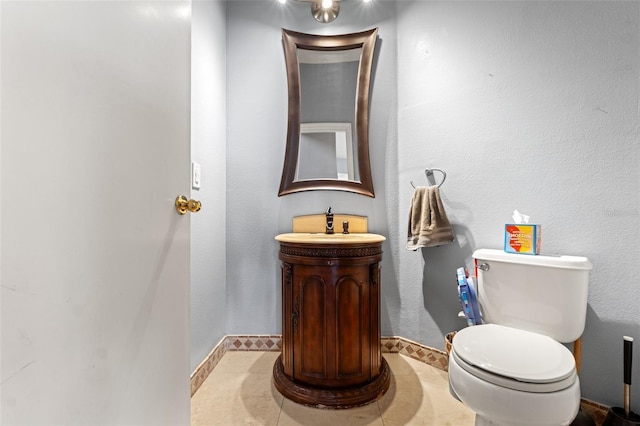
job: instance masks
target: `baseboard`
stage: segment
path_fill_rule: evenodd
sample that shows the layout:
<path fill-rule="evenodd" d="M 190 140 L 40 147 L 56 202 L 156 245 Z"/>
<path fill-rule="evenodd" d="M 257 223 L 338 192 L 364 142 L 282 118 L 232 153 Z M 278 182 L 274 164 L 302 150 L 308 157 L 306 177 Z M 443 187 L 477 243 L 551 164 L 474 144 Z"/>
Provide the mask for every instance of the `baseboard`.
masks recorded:
<path fill-rule="evenodd" d="M 227 335 L 222 338 L 209 354 L 193 372 L 190 379 L 191 395 L 195 393 L 220 361 L 226 352 L 231 351 L 282 351 L 282 335 Z M 448 371 L 448 354 L 444 351 L 428 347 L 421 344 L 399 336 L 381 337 L 381 349 L 383 353 L 399 353 L 445 371 Z M 608 407 L 604 405 L 582 398 L 582 407 L 595 421 L 597 425 L 601 425 L 608 411 Z"/>
<path fill-rule="evenodd" d="M 192 397 L 216 366 L 227 351 L 281 351 L 282 347 L 282 340 L 281 335 L 228 335 L 223 337 L 207 356 L 194 371 L 191 375 L 190 380 L 191 395 Z"/>
<path fill-rule="evenodd" d="M 582 409 L 590 415 L 598 426 L 601 426 L 603 423 L 607 414 L 609 407 L 599 403 L 582 398 L 581 403 Z"/>
<path fill-rule="evenodd" d="M 391 353 L 399 353 L 427 364 L 448 372 L 448 355 L 444 351 L 429 347 L 399 336 L 381 337 L 382 352 Z"/>

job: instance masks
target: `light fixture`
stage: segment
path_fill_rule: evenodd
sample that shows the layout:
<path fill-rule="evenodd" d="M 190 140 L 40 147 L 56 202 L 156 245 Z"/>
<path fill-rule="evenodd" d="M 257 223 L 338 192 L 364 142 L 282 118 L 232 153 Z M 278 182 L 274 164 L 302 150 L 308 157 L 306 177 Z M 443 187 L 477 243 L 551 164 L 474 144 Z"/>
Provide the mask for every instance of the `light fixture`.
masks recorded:
<path fill-rule="evenodd" d="M 321 23 L 328 23 L 334 21 L 338 16 L 340 9 L 340 1 L 346 1 L 344 0 L 295 0 L 299 2 L 304 2 L 311 3 L 311 13 L 315 20 Z"/>
<path fill-rule="evenodd" d="M 295 0 L 296 2 L 303 3 L 310 3 L 311 7 L 311 13 L 315 20 L 321 23 L 329 23 L 335 20 L 338 16 L 340 9 L 340 2 L 345 0 Z M 371 3 L 372 0 L 360 0 L 364 3 Z M 285 4 L 288 0 L 278 0 L 281 4 Z"/>
<path fill-rule="evenodd" d="M 338 0 L 323 0 L 321 1 L 314 1 L 311 5 L 311 13 L 315 20 L 321 23 L 328 23 L 334 21 L 337 17 L 339 13 L 340 9 L 340 5 Z"/>

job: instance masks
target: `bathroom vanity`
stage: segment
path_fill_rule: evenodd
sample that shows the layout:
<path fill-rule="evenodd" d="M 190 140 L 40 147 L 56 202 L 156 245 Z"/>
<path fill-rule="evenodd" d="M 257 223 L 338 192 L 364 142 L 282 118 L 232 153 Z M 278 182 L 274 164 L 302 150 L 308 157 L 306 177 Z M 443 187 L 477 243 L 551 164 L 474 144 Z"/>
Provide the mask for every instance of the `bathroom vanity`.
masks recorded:
<path fill-rule="evenodd" d="M 276 239 L 280 244 L 279 258 L 282 262 L 282 326 L 283 342 L 282 353 L 275 363 L 273 373 L 275 388 L 286 397 L 298 403 L 318 407 L 345 408 L 363 405 L 376 400 L 388 389 L 390 381 L 389 368 L 381 354 L 380 331 L 380 274 L 379 263 L 382 257 L 382 243 L 386 237 L 374 234 L 331 234 L 291 233 L 278 235 Z"/>

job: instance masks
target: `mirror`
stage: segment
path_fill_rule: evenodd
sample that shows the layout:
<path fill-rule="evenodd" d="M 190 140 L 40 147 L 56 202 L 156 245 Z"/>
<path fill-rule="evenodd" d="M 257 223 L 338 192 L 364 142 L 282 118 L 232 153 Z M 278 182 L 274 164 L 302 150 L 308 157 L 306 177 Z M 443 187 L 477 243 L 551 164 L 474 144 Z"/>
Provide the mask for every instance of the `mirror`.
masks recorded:
<path fill-rule="evenodd" d="M 289 92 L 287 142 L 279 196 L 302 191 L 317 190 L 342 190 L 375 197 L 370 167 L 368 133 L 370 76 L 377 33 L 377 29 L 345 35 L 323 36 L 300 33 L 283 29 L 283 39 Z"/>

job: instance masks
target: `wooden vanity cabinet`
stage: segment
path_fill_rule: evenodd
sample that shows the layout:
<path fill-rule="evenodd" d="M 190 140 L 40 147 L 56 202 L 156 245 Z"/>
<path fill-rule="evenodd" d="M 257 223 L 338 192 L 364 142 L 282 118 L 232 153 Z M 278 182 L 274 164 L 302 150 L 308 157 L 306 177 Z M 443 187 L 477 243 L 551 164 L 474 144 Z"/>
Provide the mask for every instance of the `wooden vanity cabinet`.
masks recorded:
<path fill-rule="evenodd" d="M 382 254 L 381 243 L 327 244 L 312 245 L 281 242 L 280 258 L 282 262 L 282 286 L 283 344 L 282 353 L 274 367 L 274 382 L 276 387 L 285 397 L 306 405 L 344 408 L 363 405 L 379 398 L 389 387 L 389 369 L 381 355 L 380 332 L 380 273 L 379 264 Z"/>

